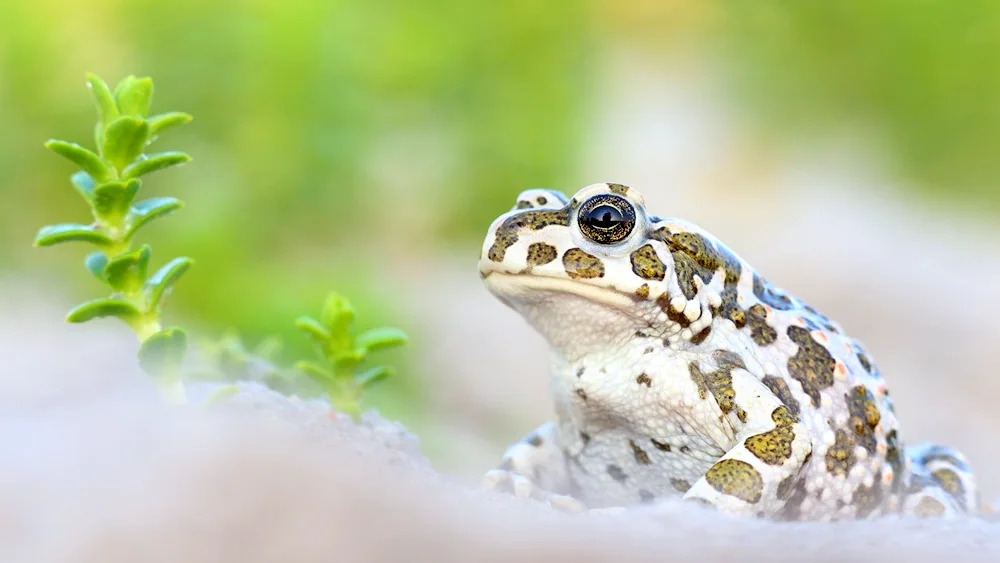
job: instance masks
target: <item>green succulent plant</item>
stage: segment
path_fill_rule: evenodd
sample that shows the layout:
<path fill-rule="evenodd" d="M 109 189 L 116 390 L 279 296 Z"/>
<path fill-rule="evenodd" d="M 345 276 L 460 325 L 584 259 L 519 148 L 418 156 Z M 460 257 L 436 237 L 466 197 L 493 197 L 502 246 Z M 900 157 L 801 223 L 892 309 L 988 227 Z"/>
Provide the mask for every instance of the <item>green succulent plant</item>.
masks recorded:
<path fill-rule="evenodd" d="M 191 158 L 183 152 L 147 152 L 151 144 L 168 129 L 190 122 L 192 117 L 185 113 L 171 112 L 149 116 L 153 93 L 153 81 L 149 78 L 126 77 L 112 90 L 101 78 L 88 74 L 87 81 L 99 117 L 94 132 L 95 152 L 78 144 L 60 140 L 50 140 L 44 146 L 81 168 L 70 177 L 70 182 L 89 207 L 93 221 L 87 224 L 67 223 L 45 226 L 38 231 L 34 241 L 35 246 L 44 247 L 70 242 L 88 243 L 97 249 L 84 259 L 85 268 L 112 291 L 110 296 L 91 300 L 78 305 L 66 315 L 69 322 L 80 323 L 103 317 L 116 317 L 131 327 L 141 342 L 138 357 L 141 368 L 154 378 L 165 398 L 172 402 L 184 402 L 184 389 L 180 381 L 180 369 L 187 347 L 187 333 L 178 327 L 162 327 L 161 314 L 166 298 L 175 284 L 194 262 L 190 258 L 178 256 L 150 274 L 151 248 L 147 243 L 133 249 L 136 236 L 141 228 L 180 209 L 184 203 L 172 197 L 156 197 L 136 201 L 144 177 L 154 172 L 187 163 Z"/>
<path fill-rule="evenodd" d="M 318 383 L 326 393 L 333 407 L 357 420 L 360 415 L 359 403 L 363 391 L 368 387 L 391 376 L 394 372 L 390 366 L 379 366 L 364 367 L 370 353 L 404 345 L 409 339 L 401 329 L 390 327 L 382 327 L 355 334 L 352 328 L 355 317 L 354 309 L 347 299 L 335 293 L 327 296 L 319 320 L 304 315 L 296 320 L 296 326 L 314 341 L 318 359 L 311 361 L 300 361 L 295 364 L 296 369 Z"/>

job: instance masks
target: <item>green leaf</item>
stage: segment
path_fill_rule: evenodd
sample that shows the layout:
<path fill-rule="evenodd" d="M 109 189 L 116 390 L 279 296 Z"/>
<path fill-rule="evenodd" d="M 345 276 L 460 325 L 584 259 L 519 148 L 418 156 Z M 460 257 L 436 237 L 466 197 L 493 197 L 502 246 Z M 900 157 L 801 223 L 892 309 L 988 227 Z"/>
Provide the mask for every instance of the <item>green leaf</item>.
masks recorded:
<path fill-rule="evenodd" d="M 137 178 L 126 182 L 122 181 L 109 182 L 97 186 L 93 191 L 92 195 L 94 211 L 97 219 L 107 226 L 120 226 L 130 210 L 130 206 L 140 186 L 140 182 Z"/>
<path fill-rule="evenodd" d="M 220 339 L 216 341 L 210 341 L 203 346 L 210 365 L 228 379 L 233 379 L 237 380 L 246 378 L 246 368 L 250 361 L 249 357 L 237 332 L 230 328 L 225 331 Z"/>
<path fill-rule="evenodd" d="M 321 316 L 321 323 L 328 328 L 333 335 L 346 332 L 351 323 L 354 320 L 355 314 L 353 307 L 347 299 L 335 293 L 330 293 L 325 301 Z"/>
<path fill-rule="evenodd" d="M 87 149 L 77 144 L 53 139 L 45 143 L 45 147 L 57 154 L 68 159 L 81 168 L 94 179 L 102 182 L 106 180 L 109 172 L 108 168 L 98 155 Z"/>
<path fill-rule="evenodd" d="M 98 110 L 99 123 L 99 127 L 103 128 L 119 117 L 119 110 L 115 102 L 115 99 L 106 82 L 94 74 L 87 74 L 87 83 Z"/>
<path fill-rule="evenodd" d="M 94 125 L 94 136 L 95 146 L 99 149 L 104 146 L 104 141 L 105 137 L 104 133 L 105 127 L 99 122 Z"/>
<path fill-rule="evenodd" d="M 126 88 L 128 88 L 131 83 L 137 80 L 135 76 L 130 74 L 119 81 L 114 90 L 114 96 L 116 100 Z"/>
<path fill-rule="evenodd" d="M 104 270 L 108 263 L 107 257 L 103 251 L 98 251 L 89 254 L 85 259 L 85 267 L 99 280 L 106 281 Z"/>
<path fill-rule="evenodd" d="M 173 327 L 156 332 L 143 341 L 139 348 L 138 357 L 139 363 L 144 372 L 152 376 L 174 375 L 178 373 L 187 349 L 187 337 L 186 332 L 179 328 Z"/>
<path fill-rule="evenodd" d="M 66 224 L 61 224 L 42 227 L 37 234 L 33 246 L 40 247 L 46 247 L 61 243 L 77 241 L 89 242 L 98 246 L 109 246 L 114 242 L 106 235 L 96 230 L 94 225 Z"/>
<path fill-rule="evenodd" d="M 119 96 L 129 85 L 132 81 L 137 80 L 135 76 L 130 74 L 122 78 L 115 87 L 113 93 L 116 103 Z"/>
<path fill-rule="evenodd" d="M 282 341 L 280 337 L 272 335 L 262 338 L 253 349 L 253 354 L 266 361 L 273 361 L 282 347 Z"/>
<path fill-rule="evenodd" d="M 108 262 L 104 270 L 105 277 L 109 285 L 116 291 L 129 295 L 135 294 L 141 290 L 146 277 L 147 269 L 151 254 L 151 247 L 147 244 L 136 250 L 116 256 Z"/>
<path fill-rule="evenodd" d="M 108 125 L 105 131 L 105 139 L 102 154 L 120 173 L 141 154 L 149 138 L 149 126 L 143 119 L 132 116 L 122 116 Z"/>
<path fill-rule="evenodd" d="M 143 118 L 147 116 L 151 103 L 153 92 L 153 82 L 149 77 L 138 79 L 134 77 L 128 77 L 124 82 L 124 87 L 117 88 L 115 95 L 118 107 L 123 115 L 129 115 Z"/>
<path fill-rule="evenodd" d="M 169 112 L 150 117 L 147 121 L 150 127 L 150 135 L 154 136 L 158 135 L 163 131 L 169 128 L 185 124 L 191 122 L 193 118 L 191 115 L 180 112 Z"/>
<path fill-rule="evenodd" d="M 329 339 L 330 335 L 326 328 L 314 319 L 303 315 L 295 320 L 295 326 L 304 332 L 316 341 L 319 345 L 325 345 Z"/>
<path fill-rule="evenodd" d="M 366 355 L 364 350 L 359 349 L 350 351 L 335 353 L 332 358 L 335 366 L 340 369 L 349 369 L 354 367 L 364 361 Z"/>
<path fill-rule="evenodd" d="M 179 257 L 172 260 L 161 268 L 146 281 L 145 288 L 147 303 L 147 311 L 152 312 L 157 310 L 162 300 L 176 282 L 189 268 L 193 263 L 192 259 L 185 257 Z"/>
<path fill-rule="evenodd" d="M 295 364 L 295 368 L 321 385 L 326 385 L 333 379 L 333 375 L 326 369 L 312 362 L 304 361 L 300 361 Z"/>
<path fill-rule="evenodd" d="M 400 329 L 392 327 L 383 327 L 366 331 L 356 337 L 355 342 L 357 346 L 369 352 L 396 347 L 404 345 L 408 342 L 408 336 Z"/>
<path fill-rule="evenodd" d="M 124 300 L 117 298 L 99 298 L 79 305 L 67 314 L 66 321 L 72 323 L 80 323 L 89 321 L 93 319 L 112 316 L 118 318 L 131 325 L 142 314 L 135 306 Z"/>
<path fill-rule="evenodd" d="M 123 178 L 134 178 L 160 170 L 168 167 L 185 164 L 191 160 L 190 156 L 181 152 L 164 152 L 150 155 L 148 157 L 139 159 L 127 167 L 123 172 Z"/>
<path fill-rule="evenodd" d="M 175 198 L 169 197 L 162 197 L 160 198 L 151 198 L 136 203 L 132 207 L 126 218 L 126 226 L 125 239 L 128 240 L 142 227 L 151 221 L 165 216 L 183 207 L 183 203 Z"/>
<path fill-rule="evenodd" d="M 367 370 L 355 376 L 355 382 L 363 388 L 365 388 L 373 384 L 388 378 L 394 374 L 394 371 L 389 366 L 379 366 Z"/>
<path fill-rule="evenodd" d="M 71 181 L 74 187 L 89 204 L 92 202 L 92 194 L 96 184 L 94 180 L 90 175 L 83 171 L 78 171 L 71 176 Z"/>

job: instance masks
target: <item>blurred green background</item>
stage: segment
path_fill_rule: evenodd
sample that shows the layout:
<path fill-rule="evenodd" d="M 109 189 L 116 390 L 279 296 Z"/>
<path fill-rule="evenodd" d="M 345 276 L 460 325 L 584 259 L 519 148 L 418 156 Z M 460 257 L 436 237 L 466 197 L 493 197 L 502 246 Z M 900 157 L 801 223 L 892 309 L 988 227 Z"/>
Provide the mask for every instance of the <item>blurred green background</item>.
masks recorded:
<path fill-rule="evenodd" d="M 101 288 L 79 267 L 84 253 L 79 246 L 36 251 L 29 244 L 39 225 L 87 219 L 68 181 L 71 166 L 41 148 L 51 136 L 88 144 L 95 115 L 83 81 L 89 70 L 114 83 L 128 73 L 154 77 L 157 88 L 152 111 L 181 110 L 195 115 L 195 123 L 165 135 L 156 148 L 188 151 L 196 160 L 184 168 L 155 175 L 143 185 L 147 195 L 175 195 L 188 203 L 182 213 L 143 231 L 158 258 L 191 255 L 198 264 L 176 289 L 169 312 L 209 336 L 235 326 L 251 343 L 273 333 L 283 336 L 290 358 L 306 347 L 291 325 L 297 314 L 317 312 L 327 290 L 335 288 L 353 299 L 364 326 L 394 323 L 396 307 L 408 296 L 388 291 L 379 282 L 432 255 L 452 255 L 468 260 L 470 271 L 485 229 L 521 189 L 549 185 L 570 191 L 597 180 L 581 176 L 579 162 L 593 86 L 609 53 L 627 50 L 667 64 L 680 49 L 721 68 L 748 124 L 775 146 L 794 145 L 814 134 L 859 122 L 876 136 L 902 186 L 932 205 L 935 198 L 996 213 L 1000 208 L 1000 56 L 1000 3 L 991 0 L 943 1 L 865 0 L 798 2 L 783 0 L 469 2 L 462 0 L 321 0 L 278 1 L 4 0 L 0 3 L 0 259 L 4 273 L 65 279 L 73 298 L 91 297 Z M 399 377 L 371 399 L 386 414 L 419 426 L 425 390 L 417 377 Z M 391 358 L 407 373 L 405 351 Z"/>

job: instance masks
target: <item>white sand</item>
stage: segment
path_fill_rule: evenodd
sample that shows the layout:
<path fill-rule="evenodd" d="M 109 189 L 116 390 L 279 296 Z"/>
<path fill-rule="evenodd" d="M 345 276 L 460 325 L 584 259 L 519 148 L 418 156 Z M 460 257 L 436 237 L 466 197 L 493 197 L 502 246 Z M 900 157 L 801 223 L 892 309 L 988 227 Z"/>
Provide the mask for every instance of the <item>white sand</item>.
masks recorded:
<path fill-rule="evenodd" d="M 781 524 L 732 518 L 678 504 L 616 516 L 567 516 L 540 505 L 465 488 L 434 472 L 419 452 L 419 443 L 398 426 L 370 416 L 363 426 L 330 420 L 325 410 L 312 403 L 297 403 L 251 385 L 224 408 L 163 407 L 133 367 L 114 349 L 127 342 L 127 334 L 31 320 L 42 313 L 58 321 L 59 313 L 6 302 L 7 320 L 0 327 L 0 348 L 7 363 L 0 378 L 0 559 L 4 563 L 80 562 L 119 563 L 443 561 L 769 561 L 1000 561 L 1000 525 L 979 521 L 892 521 L 828 524 Z"/>

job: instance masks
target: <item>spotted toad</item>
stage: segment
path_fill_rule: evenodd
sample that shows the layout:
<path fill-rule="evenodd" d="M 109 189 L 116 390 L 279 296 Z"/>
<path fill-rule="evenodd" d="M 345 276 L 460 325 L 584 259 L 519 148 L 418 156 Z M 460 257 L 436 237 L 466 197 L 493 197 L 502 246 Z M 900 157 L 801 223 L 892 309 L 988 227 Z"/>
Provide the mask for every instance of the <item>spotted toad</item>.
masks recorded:
<path fill-rule="evenodd" d="M 978 513 L 978 487 L 963 455 L 952 449 L 932 444 L 904 445 L 887 387 L 869 353 L 833 320 L 772 284 L 706 230 L 685 221 L 649 215 L 640 193 L 622 184 L 589 185 L 570 199 L 556 191 L 532 190 L 521 193 L 514 208 L 494 221 L 484 241 L 478 269 L 489 291 L 525 318 L 547 341 L 551 349 L 550 376 L 558 420 L 543 425 L 506 450 L 501 466 L 485 475 L 484 486 L 582 508 L 620 507 L 678 496 L 728 513 L 777 519 L 832 520 L 886 515 L 949 516 Z"/>

